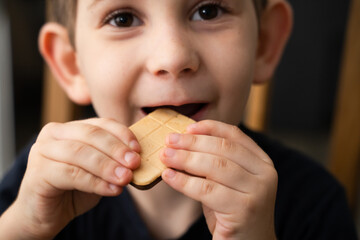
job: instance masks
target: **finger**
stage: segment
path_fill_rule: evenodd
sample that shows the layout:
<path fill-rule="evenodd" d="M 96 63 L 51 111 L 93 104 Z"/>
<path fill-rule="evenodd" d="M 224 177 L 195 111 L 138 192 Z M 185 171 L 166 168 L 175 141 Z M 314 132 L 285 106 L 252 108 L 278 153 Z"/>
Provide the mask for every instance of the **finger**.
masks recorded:
<path fill-rule="evenodd" d="M 83 121 L 87 123 L 100 127 L 113 134 L 120 140 L 122 141 L 134 151 L 139 152 L 140 152 L 140 145 L 136 137 L 131 130 L 127 127 L 121 124 L 114 120 L 105 118 L 90 118 Z"/>
<path fill-rule="evenodd" d="M 44 182 L 59 190 L 65 191 L 76 190 L 83 192 L 95 194 L 102 196 L 114 196 L 118 195 L 122 192 L 123 188 L 122 187 L 108 182 L 103 179 L 96 176 L 90 173 L 79 167 L 75 166 L 54 161 L 47 161 L 46 168 L 43 172 Z"/>
<path fill-rule="evenodd" d="M 64 124 L 51 124 L 46 127 L 49 129 L 44 131 L 47 132 L 48 138 L 43 140 L 39 139 L 38 141 L 44 142 L 48 142 L 48 139 L 51 138 L 59 140 L 69 140 L 78 141 L 90 146 L 105 154 L 114 160 L 131 169 L 135 169 L 139 166 L 140 162 L 140 158 L 139 154 L 135 152 L 128 146 L 124 142 L 120 140 L 115 136 L 101 127 L 84 122 L 78 121 L 68 123 Z M 124 132 L 124 139 L 131 138 L 130 130 L 127 131 L 130 133 Z"/>
<path fill-rule="evenodd" d="M 227 124 L 222 122 L 211 120 L 205 120 L 189 125 L 186 131 L 191 134 L 197 134 L 215 136 L 222 138 L 228 139 L 242 145 L 250 150 L 257 155 L 261 159 L 272 164 L 272 162 L 266 153 L 255 143 L 253 139 L 252 139 L 243 132 L 236 126 Z"/>
<path fill-rule="evenodd" d="M 46 124 L 40 133 L 38 139 L 47 138 L 54 136 L 54 130 L 62 125 L 74 124 L 88 124 L 96 126 L 105 130 L 112 134 L 129 147 L 136 152 L 140 152 L 140 146 L 135 136 L 131 130 L 127 127 L 111 119 L 101 118 L 92 118 L 88 119 L 69 122 L 64 124 L 60 123 L 54 123 L 54 122 Z M 57 137 L 62 138 L 66 137 L 65 133 L 61 134 L 62 132 L 55 131 Z"/>
<path fill-rule="evenodd" d="M 229 204 L 229 198 L 233 201 L 238 201 L 238 206 L 245 206 L 248 194 L 235 191 L 222 185 L 218 184 L 211 180 L 188 175 L 184 173 L 178 172 L 172 169 L 166 169 L 162 174 L 162 179 L 169 185 L 176 190 L 180 192 L 193 199 L 198 201 L 217 212 L 222 213 L 233 213 L 233 204 Z"/>
<path fill-rule="evenodd" d="M 106 155 L 89 145 L 83 144 L 83 143 L 71 140 L 58 140 L 34 145 L 32 151 L 37 152 L 43 157 L 52 161 L 60 162 L 81 169 L 98 178 L 117 185 L 124 186 L 130 182 L 132 177 L 132 172 L 128 169 L 110 158 Z"/>
<path fill-rule="evenodd" d="M 166 137 L 166 145 L 171 148 L 187 150 L 196 152 L 200 152 L 212 154 L 217 156 L 224 157 L 238 164 L 242 167 L 248 171 L 253 174 L 261 174 L 264 170 L 264 161 L 260 159 L 252 152 L 243 146 L 239 144 L 228 139 L 205 135 L 180 134 L 176 133 L 172 133 Z"/>
<path fill-rule="evenodd" d="M 218 183 L 238 191 L 247 193 L 256 187 L 253 180 L 255 176 L 247 171 L 239 165 L 223 157 L 205 153 L 194 152 L 169 148 L 165 148 L 160 155 L 162 161 L 167 167 L 182 171 L 184 171 L 189 174 L 207 178 L 212 180 Z"/>

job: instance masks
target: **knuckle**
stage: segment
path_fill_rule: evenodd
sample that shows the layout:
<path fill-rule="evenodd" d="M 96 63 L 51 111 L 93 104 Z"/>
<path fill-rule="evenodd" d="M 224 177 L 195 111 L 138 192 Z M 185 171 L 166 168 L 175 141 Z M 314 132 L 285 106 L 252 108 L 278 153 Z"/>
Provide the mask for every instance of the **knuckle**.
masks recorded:
<path fill-rule="evenodd" d="M 87 134 L 92 137 L 99 137 L 99 135 L 102 135 L 103 131 L 103 129 L 97 126 L 93 125 L 89 125 L 88 127 L 87 125 Z"/>
<path fill-rule="evenodd" d="M 95 118 L 99 123 L 99 124 L 103 125 L 101 124 L 110 124 L 114 121 L 110 118 L 102 117 L 104 118 Z"/>
<path fill-rule="evenodd" d="M 274 184 L 272 185 L 277 184 L 278 180 L 278 173 L 274 167 L 270 167 L 269 165 L 268 176 L 268 182 L 270 182 Z"/>
<path fill-rule="evenodd" d="M 121 145 L 117 142 L 113 142 L 109 144 L 110 152 L 111 157 L 115 159 L 120 159 L 122 155 L 124 150 L 123 151 L 123 146 Z"/>
<path fill-rule="evenodd" d="M 31 147 L 30 152 L 30 154 L 38 153 L 37 154 L 41 152 L 42 151 L 41 144 L 40 146 L 39 142 L 35 142 Z"/>
<path fill-rule="evenodd" d="M 115 135 L 118 136 L 124 137 L 128 139 L 129 139 L 133 136 L 131 130 L 130 132 L 129 128 L 125 127 L 124 125 L 118 124 L 117 123 L 115 131 Z"/>
<path fill-rule="evenodd" d="M 107 168 L 108 170 L 109 162 L 106 156 L 106 155 L 98 153 L 94 153 L 89 156 L 90 157 L 89 162 L 94 166 L 96 166 L 96 172 L 99 171 L 100 173 L 106 171 Z"/>
<path fill-rule="evenodd" d="M 50 122 L 51 123 L 47 123 L 44 127 L 43 126 L 39 134 L 38 139 L 42 138 L 45 135 L 50 132 L 50 134 L 53 130 L 54 129 L 60 125 L 60 123 Z"/>
<path fill-rule="evenodd" d="M 226 159 L 219 157 L 215 157 L 217 158 L 214 158 L 212 163 L 214 168 L 217 169 L 222 169 L 227 168 L 228 164 L 228 161 Z"/>
<path fill-rule="evenodd" d="M 30 163 L 37 162 L 37 160 L 40 158 L 37 156 L 42 156 L 42 149 L 41 145 L 37 142 L 35 143 L 31 146 L 31 148 L 29 154 L 28 162 Z"/>
<path fill-rule="evenodd" d="M 179 173 L 180 174 L 177 174 L 178 181 L 178 185 L 179 189 L 183 189 L 184 190 L 188 189 L 192 189 L 192 186 L 189 185 L 191 185 L 190 178 L 188 175 Z"/>
<path fill-rule="evenodd" d="M 180 182 L 180 186 L 182 189 L 186 188 L 189 184 L 189 178 L 185 175 L 183 175 Z"/>
<path fill-rule="evenodd" d="M 234 143 L 231 141 L 225 138 L 221 138 L 220 141 L 220 148 L 221 150 L 226 152 L 231 151 L 232 151 L 234 147 Z"/>
<path fill-rule="evenodd" d="M 238 136 L 243 134 L 241 130 L 240 131 L 239 127 L 234 125 L 230 125 L 230 131 L 233 136 Z"/>
<path fill-rule="evenodd" d="M 60 123 L 53 122 L 49 122 L 51 123 L 47 123 L 42 129 L 45 131 L 48 131 L 59 126 Z"/>
<path fill-rule="evenodd" d="M 185 172 L 189 172 L 192 168 L 192 166 L 196 164 L 197 160 L 193 153 L 185 151 L 184 154 L 184 161 L 182 162 L 184 165 L 184 170 Z"/>
<path fill-rule="evenodd" d="M 68 174 L 73 181 L 78 181 L 76 180 L 81 179 L 83 174 L 82 175 L 82 170 L 80 168 L 73 166 L 71 166 L 69 165 L 67 169 Z"/>
<path fill-rule="evenodd" d="M 103 180 L 93 175 L 90 175 L 89 178 L 89 185 L 92 186 L 93 189 L 97 189 L 98 188 L 102 185 L 103 181 Z"/>
<path fill-rule="evenodd" d="M 278 179 L 278 174 L 275 168 L 274 167 L 267 164 L 268 165 L 265 165 L 263 172 L 261 175 L 259 175 L 260 180 L 265 184 L 272 184 L 277 183 Z"/>
<path fill-rule="evenodd" d="M 237 228 L 230 226 L 222 225 L 224 226 L 219 227 L 219 231 L 221 232 L 221 236 L 222 234 L 226 239 L 229 238 L 230 238 L 236 234 L 239 230 Z M 244 225 L 243 223 L 242 225 Z"/>
<path fill-rule="evenodd" d="M 203 179 L 201 184 L 200 193 L 203 195 L 207 195 L 212 193 L 214 189 L 215 184 L 211 182 L 204 179 Z"/>
<path fill-rule="evenodd" d="M 253 195 L 249 195 L 244 199 L 244 203 L 245 209 L 247 211 L 244 211 L 245 217 L 245 219 L 250 219 L 250 217 L 255 215 L 257 211 L 258 208 L 256 202 L 252 196 Z"/>
<path fill-rule="evenodd" d="M 238 126 L 234 125 L 229 125 L 231 132 L 236 133 L 241 133 L 241 131 Z"/>
<path fill-rule="evenodd" d="M 191 137 L 190 145 L 191 144 L 190 146 L 196 146 L 196 145 L 198 141 L 197 137 L 193 135 L 190 135 Z"/>
<path fill-rule="evenodd" d="M 214 120 L 210 120 L 206 119 L 208 120 L 203 120 L 198 123 L 202 125 L 202 127 L 203 127 L 207 129 L 210 128 L 212 128 L 214 124 Z"/>
<path fill-rule="evenodd" d="M 126 140 L 128 142 L 133 139 L 135 138 L 135 137 L 129 129 L 129 128 L 121 124 L 120 124 L 115 120 L 111 118 L 101 118 L 100 120 L 101 125 L 107 125 L 112 126 L 111 129 L 112 133 L 116 136 Z"/>
<path fill-rule="evenodd" d="M 70 142 L 69 145 L 69 149 L 71 149 L 71 151 L 74 155 L 75 156 L 81 156 L 85 154 L 87 152 L 88 148 L 86 145 L 78 142 Z"/>

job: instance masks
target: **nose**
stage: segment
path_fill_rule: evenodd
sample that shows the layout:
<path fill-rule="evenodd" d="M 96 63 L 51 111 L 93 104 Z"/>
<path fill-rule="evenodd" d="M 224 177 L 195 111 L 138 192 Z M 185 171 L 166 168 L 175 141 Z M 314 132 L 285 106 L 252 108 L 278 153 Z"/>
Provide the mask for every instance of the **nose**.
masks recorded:
<path fill-rule="evenodd" d="M 200 59 L 189 34 L 184 31 L 175 30 L 176 28 L 169 29 L 164 28 L 156 33 L 155 37 L 149 47 L 151 50 L 147 62 L 147 68 L 150 73 L 158 77 L 167 78 L 179 78 L 194 73 L 198 70 L 200 63 Z"/>

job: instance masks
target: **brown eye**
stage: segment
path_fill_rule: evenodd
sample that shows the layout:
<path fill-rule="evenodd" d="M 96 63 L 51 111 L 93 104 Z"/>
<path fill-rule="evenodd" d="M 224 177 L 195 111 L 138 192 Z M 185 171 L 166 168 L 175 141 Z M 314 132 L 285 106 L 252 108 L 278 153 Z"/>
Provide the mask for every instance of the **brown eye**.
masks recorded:
<path fill-rule="evenodd" d="M 127 27 L 131 26 L 134 20 L 133 16 L 129 13 L 122 13 L 124 14 L 120 14 L 115 17 L 114 18 L 114 22 L 116 26 L 123 27 Z"/>
<path fill-rule="evenodd" d="M 192 20 L 196 21 L 203 20 L 201 21 L 211 20 L 216 18 L 223 13 L 221 8 L 218 5 L 214 4 L 208 4 L 198 8 L 198 9 L 194 14 L 192 17 Z"/>
<path fill-rule="evenodd" d="M 209 20 L 217 17 L 218 15 L 218 10 L 217 6 L 212 5 L 208 5 L 208 6 L 201 7 L 199 10 L 199 14 L 201 18 L 205 20 Z"/>
<path fill-rule="evenodd" d="M 141 22 L 134 14 L 126 12 L 122 12 L 124 13 L 116 13 L 109 17 L 108 24 L 109 24 L 115 27 L 125 28 L 128 27 L 132 27 L 141 25 Z"/>

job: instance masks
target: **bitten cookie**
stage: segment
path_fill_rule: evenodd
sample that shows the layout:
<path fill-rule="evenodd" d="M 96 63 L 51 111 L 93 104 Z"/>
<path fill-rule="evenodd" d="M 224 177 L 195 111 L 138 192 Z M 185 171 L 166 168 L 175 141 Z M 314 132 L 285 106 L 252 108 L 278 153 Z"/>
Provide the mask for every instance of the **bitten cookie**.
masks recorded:
<path fill-rule="evenodd" d="M 149 189 L 159 182 L 161 178 L 162 171 L 166 169 L 165 165 L 159 160 L 159 152 L 165 145 L 165 139 L 168 134 L 176 132 L 179 133 L 184 133 L 189 124 L 195 123 L 195 121 L 170 109 L 157 109 L 128 128 L 134 133 L 138 140 L 141 147 L 140 158 L 141 156 L 141 165 L 133 173 L 133 179 L 131 184 L 137 188 L 143 190 Z"/>

